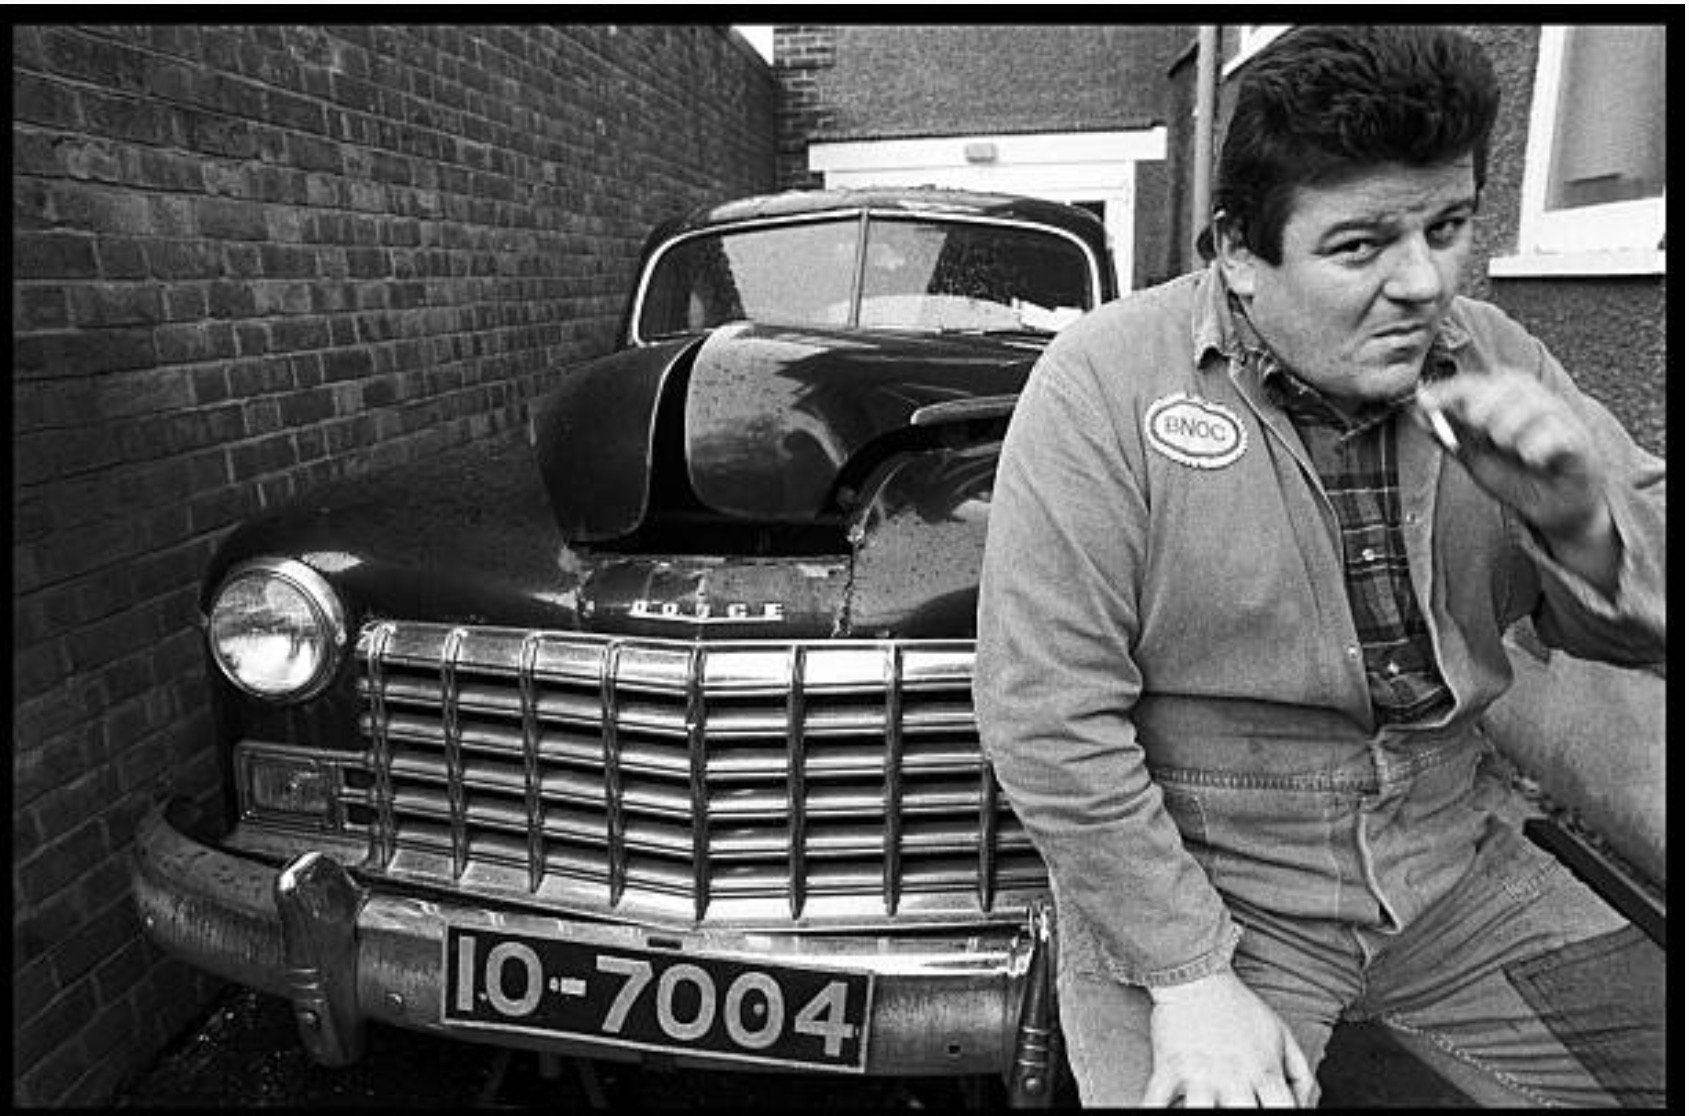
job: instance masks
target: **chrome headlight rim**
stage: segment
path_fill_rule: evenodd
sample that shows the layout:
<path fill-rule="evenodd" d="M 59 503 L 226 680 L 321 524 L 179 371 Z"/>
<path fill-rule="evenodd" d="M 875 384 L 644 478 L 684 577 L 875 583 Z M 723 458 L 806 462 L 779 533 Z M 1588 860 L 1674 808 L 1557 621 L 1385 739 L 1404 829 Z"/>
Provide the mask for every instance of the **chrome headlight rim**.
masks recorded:
<path fill-rule="evenodd" d="M 294 704 L 314 698 L 325 690 L 337 674 L 348 645 L 349 632 L 344 608 L 330 583 L 314 569 L 295 558 L 262 557 L 238 562 L 226 571 L 210 599 L 210 607 L 202 621 L 211 658 L 224 678 L 245 696 L 276 705 Z M 218 608 L 228 590 L 238 582 L 251 576 L 285 581 L 305 601 L 326 637 L 324 650 L 316 670 L 305 683 L 286 692 L 278 693 L 256 689 L 238 676 L 218 649 L 212 628 Z"/>

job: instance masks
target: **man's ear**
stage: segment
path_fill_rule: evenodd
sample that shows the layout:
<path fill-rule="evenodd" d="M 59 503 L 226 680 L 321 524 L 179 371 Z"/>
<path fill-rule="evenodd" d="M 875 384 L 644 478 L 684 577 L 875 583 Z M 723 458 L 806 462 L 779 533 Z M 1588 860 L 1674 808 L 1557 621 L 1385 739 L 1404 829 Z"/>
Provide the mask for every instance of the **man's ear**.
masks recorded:
<path fill-rule="evenodd" d="M 1220 213 L 1213 224 L 1216 257 L 1221 267 L 1229 289 L 1241 298 L 1250 299 L 1256 291 L 1256 271 L 1263 263 L 1245 244 L 1236 222 Z"/>

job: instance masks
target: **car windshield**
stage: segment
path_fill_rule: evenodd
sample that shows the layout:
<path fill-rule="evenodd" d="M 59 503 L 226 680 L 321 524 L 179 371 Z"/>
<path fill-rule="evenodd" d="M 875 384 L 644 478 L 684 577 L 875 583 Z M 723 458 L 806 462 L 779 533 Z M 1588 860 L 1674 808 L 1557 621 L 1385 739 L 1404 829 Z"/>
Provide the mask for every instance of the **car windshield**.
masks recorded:
<path fill-rule="evenodd" d="M 646 339 L 744 320 L 775 324 L 839 326 L 942 332 L 1053 332 L 1094 305 L 1091 269 L 1084 249 L 1068 238 L 1030 228 L 989 223 L 877 217 L 869 221 L 865 240 L 859 219 L 845 218 L 744 229 L 691 237 L 662 252 L 646 284 L 638 319 L 639 336 Z M 860 266 L 860 298 L 852 302 Z"/>

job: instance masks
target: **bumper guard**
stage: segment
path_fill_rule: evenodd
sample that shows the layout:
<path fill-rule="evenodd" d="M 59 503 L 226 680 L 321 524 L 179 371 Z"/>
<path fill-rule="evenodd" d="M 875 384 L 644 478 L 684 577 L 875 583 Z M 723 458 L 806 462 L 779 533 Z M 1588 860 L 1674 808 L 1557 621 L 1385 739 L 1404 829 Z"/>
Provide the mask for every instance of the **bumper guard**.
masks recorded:
<path fill-rule="evenodd" d="M 313 850 L 278 868 L 203 844 L 187 834 L 181 802 L 156 807 L 138 827 L 133 890 L 148 937 L 169 953 L 221 977 L 290 1000 L 304 1047 L 319 1064 L 342 1067 L 361 1058 L 368 1020 L 485 1043 L 487 1036 L 442 1024 L 442 944 L 447 923 L 469 923 L 623 947 L 643 944 L 642 929 L 473 904 L 454 904 L 368 889 L 329 854 Z M 882 935 L 755 935 L 756 941 L 720 934 L 665 933 L 697 949 L 801 965 L 806 958 L 831 967 L 873 971 L 877 989 L 870 1026 L 866 1073 L 879 1076 L 1000 1074 L 1012 1107 L 1050 1106 L 1060 1054 L 1053 993 L 1052 916 L 1045 901 L 1032 903 L 1024 927 L 917 941 Z M 525 1034 L 504 1036 L 503 1043 L 566 1056 L 633 1059 L 640 1055 L 599 1041 Z M 745 1067 L 704 1055 L 675 1054 L 673 1064 L 715 1069 Z"/>

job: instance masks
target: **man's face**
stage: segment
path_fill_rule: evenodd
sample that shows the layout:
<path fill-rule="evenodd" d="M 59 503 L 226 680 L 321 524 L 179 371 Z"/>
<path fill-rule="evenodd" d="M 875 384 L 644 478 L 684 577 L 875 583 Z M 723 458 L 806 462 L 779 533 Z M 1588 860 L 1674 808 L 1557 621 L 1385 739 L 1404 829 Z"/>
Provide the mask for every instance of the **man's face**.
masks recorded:
<path fill-rule="evenodd" d="M 1333 184 L 1297 188 L 1283 233 L 1281 262 L 1274 267 L 1252 253 L 1233 236 L 1222 237 L 1221 259 L 1230 288 L 1242 298 L 1256 329 L 1278 357 L 1307 382 L 1340 403 L 1390 400 L 1413 389 L 1439 322 L 1452 301 L 1469 250 L 1476 195 L 1471 159 L 1464 159 L 1422 168 L 1389 164 L 1371 168 Z"/>

